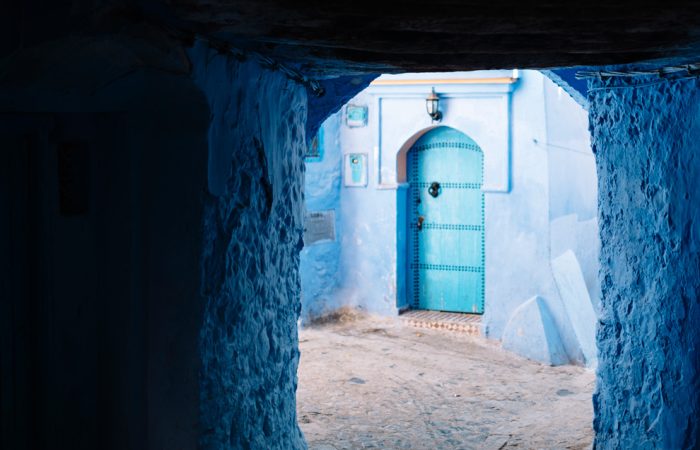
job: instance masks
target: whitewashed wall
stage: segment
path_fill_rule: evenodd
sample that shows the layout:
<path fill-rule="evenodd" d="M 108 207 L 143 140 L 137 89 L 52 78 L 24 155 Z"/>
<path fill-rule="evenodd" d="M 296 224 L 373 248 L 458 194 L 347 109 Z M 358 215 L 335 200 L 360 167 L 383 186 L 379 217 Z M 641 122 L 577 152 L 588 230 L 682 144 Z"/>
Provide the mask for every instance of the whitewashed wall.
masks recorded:
<path fill-rule="evenodd" d="M 414 139 L 435 125 L 450 126 L 468 135 L 481 146 L 485 154 L 486 246 L 486 295 L 483 321 L 485 335 L 499 339 L 513 310 L 532 296 L 539 295 L 545 299 L 552 312 L 571 360 L 581 360 L 580 352 L 551 271 L 552 248 L 564 252 L 562 246 L 574 246 L 575 252 L 585 254 L 581 259 L 591 287 L 598 285 L 591 273 L 597 273 L 597 252 L 580 250 L 576 240 L 567 235 L 574 227 L 585 235 L 592 228 L 579 225 L 583 221 L 594 224 L 597 191 L 594 160 L 590 150 L 586 112 L 538 71 L 520 71 L 514 84 L 503 81 L 514 74 L 510 71 L 484 71 L 480 72 L 433 74 L 410 74 L 386 76 L 356 96 L 350 103 L 368 106 L 368 126 L 356 128 L 347 127 L 343 109 L 329 123 L 329 131 L 340 123 L 338 148 L 325 148 L 326 154 L 366 153 L 368 157 L 368 183 L 366 187 L 342 187 L 337 207 L 340 217 L 339 285 L 330 304 L 324 296 L 325 309 L 349 305 L 382 314 L 397 314 L 397 306 L 404 305 L 401 252 L 397 252 L 397 200 L 401 194 L 401 172 L 396 155 Z M 433 124 L 425 110 L 425 98 L 433 84 L 382 84 L 392 80 L 443 79 L 433 85 L 441 98 L 442 122 Z M 319 192 L 318 184 L 324 178 L 307 176 L 307 192 Z M 477 83 L 450 84 L 449 79 L 483 79 Z M 303 303 L 315 302 L 314 292 L 304 292 Z M 550 231 L 552 220 L 557 226 L 557 240 L 553 243 Z M 579 219 L 564 226 L 561 218 L 573 215 Z M 319 169 L 317 163 L 307 163 L 308 175 Z M 302 271 L 302 279 L 316 276 Z"/>

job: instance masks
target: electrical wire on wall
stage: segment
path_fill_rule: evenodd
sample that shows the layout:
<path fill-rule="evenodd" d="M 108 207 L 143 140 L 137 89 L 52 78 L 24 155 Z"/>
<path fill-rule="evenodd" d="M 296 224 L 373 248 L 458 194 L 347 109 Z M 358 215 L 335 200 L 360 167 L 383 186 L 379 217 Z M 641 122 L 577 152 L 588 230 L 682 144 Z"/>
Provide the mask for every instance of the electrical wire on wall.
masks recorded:
<path fill-rule="evenodd" d="M 680 65 L 666 66 L 658 68 L 648 69 L 610 70 L 584 70 L 576 73 L 576 79 L 598 80 L 604 82 L 608 82 L 613 79 L 638 80 L 645 80 L 624 85 L 612 85 L 590 88 L 589 87 L 588 92 L 616 89 L 626 89 L 653 86 L 663 83 L 694 79 L 700 77 L 700 62 Z"/>

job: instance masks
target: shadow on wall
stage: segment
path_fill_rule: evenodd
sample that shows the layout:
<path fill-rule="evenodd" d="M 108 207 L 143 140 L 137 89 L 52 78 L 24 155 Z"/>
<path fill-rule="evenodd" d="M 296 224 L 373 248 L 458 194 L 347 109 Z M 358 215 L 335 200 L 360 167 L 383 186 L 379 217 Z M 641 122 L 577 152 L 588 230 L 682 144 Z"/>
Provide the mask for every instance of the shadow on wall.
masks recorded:
<path fill-rule="evenodd" d="M 0 113 L 3 164 L 0 170 L 0 266 L 4 275 L 0 306 L 0 396 L 2 400 L 0 447 L 8 449 L 63 448 L 70 449 L 176 447 L 196 447 L 198 441 L 200 360 L 198 342 L 202 313 L 200 274 L 202 195 L 206 186 L 207 132 L 210 114 L 204 98 L 183 69 L 183 74 L 136 70 L 110 81 L 129 58 L 106 62 L 95 46 L 70 42 L 32 53 L 29 65 L 20 51 L 12 66 L 0 68 L 0 105 L 8 110 L 21 109 L 25 113 L 7 112 Z M 135 42 L 104 41 L 99 50 L 130 48 Z M 52 70 L 28 78 L 27 70 L 50 61 Z"/>

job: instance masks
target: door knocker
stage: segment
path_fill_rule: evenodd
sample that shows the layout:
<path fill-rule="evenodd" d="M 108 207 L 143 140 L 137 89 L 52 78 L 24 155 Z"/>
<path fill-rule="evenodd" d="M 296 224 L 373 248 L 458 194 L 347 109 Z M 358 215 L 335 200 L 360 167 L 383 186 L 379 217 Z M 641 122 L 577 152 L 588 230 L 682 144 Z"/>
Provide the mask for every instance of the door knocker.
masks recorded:
<path fill-rule="evenodd" d="M 435 198 L 439 195 L 440 189 L 440 184 L 437 182 L 432 182 L 429 188 L 428 187 L 428 192 L 431 196 Z"/>

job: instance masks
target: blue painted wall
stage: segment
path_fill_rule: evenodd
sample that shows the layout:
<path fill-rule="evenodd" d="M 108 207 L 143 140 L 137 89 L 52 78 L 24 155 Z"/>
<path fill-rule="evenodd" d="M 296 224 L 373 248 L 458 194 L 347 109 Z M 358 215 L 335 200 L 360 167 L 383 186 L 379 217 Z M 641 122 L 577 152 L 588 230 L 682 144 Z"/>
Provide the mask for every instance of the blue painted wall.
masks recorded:
<path fill-rule="evenodd" d="M 539 296 L 546 302 L 571 361 L 585 363 L 550 267 L 550 261 L 570 248 L 579 259 L 591 298 L 597 298 L 597 262 L 596 179 L 594 158 L 590 149 L 586 111 L 552 81 L 535 71 L 521 71 L 517 83 L 509 87 L 485 83 L 482 87 L 438 85 L 444 117 L 440 125 L 451 126 L 475 140 L 484 151 L 485 158 L 486 288 L 484 331 L 489 338 L 500 339 L 511 316 L 518 306 L 533 296 Z M 324 125 L 328 136 L 338 136 L 334 143 L 326 138 L 325 163 L 309 163 L 305 185 L 307 206 L 320 202 L 329 205 L 337 201 L 339 249 L 328 244 L 313 245 L 302 253 L 303 314 L 322 312 L 345 306 L 359 308 L 376 314 L 393 315 L 406 303 L 404 240 L 397 240 L 405 224 L 405 189 L 399 180 L 399 150 L 412 135 L 416 136 L 433 126 L 425 111 L 425 96 L 431 86 L 396 87 L 370 86 L 353 98 L 351 103 L 369 106 L 369 119 L 366 127 L 347 127 L 342 111 Z M 335 187 L 340 154 L 366 153 L 368 157 L 368 187 Z M 385 80 L 398 79 L 510 76 L 510 71 L 450 74 L 410 74 L 381 78 Z M 335 257 L 340 274 L 334 279 L 324 269 L 335 265 Z"/>
<path fill-rule="evenodd" d="M 656 83 L 631 89 L 633 82 L 620 80 L 594 81 L 590 95 L 592 140 L 600 176 L 600 209 L 602 305 L 597 337 L 600 355 L 597 390 L 594 396 L 596 448 L 687 449 L 700 447 L 700 353 L 700 215 L 700 163 L 698 141 L 700 134 L 700 83 L 696 80 L 666 82 L 653 79 L 638 81 Z"/>
<path fill-rule="evenodd" d="M 302 321 L 321 316 L 336 309 L 338 304 L 334 296 L 341 280 L 340 261 L 341 244 L 338 236 L 342 236 L 342 211 L 340 206 L 342 153 L 338 151 L 339 146 L 341 119 L 342 115 L 336 113 L 326 120 L 319 136 L 323 150 L 322 158 L 305 162 L 306 167 L 304 188 L 305 208 L 307 212 L 331 210 L 335 212 L 335 229 L 336 239 L 332 241 L 321 241 L 305 246 L 301 253 L 301 266 L 302 298 L 313 298 L 314 301 L 302 302 Z"/>
<path fill-rule="evenodd" d="M 300 309 L 299 252 L 302 248 L 303 204 L 303 159 L 306 148 L 305 132 L 307 100 L 306 90 L 280 73 L 263 69 L 253 61 L 239 62 L 199 44 L 188 53 L 193 62 L 193 79 L 206 97 L 210 108 L 208 194 L 205 198 L 203 219 L 202 282 L 204 309 L 200 334 L 200 426 L 199 447 L 209 449 L 252 448 L 285 449 L 306 448 L 296 421 L 295 394 L 298 362 L 297 321 Z"/>
<path fill-rule="evenodd" d="M 40 311 L 26 312 L 47 339 L 32 357 L 53 371 L 40 384 L 22 387 L 28 399 L 35 399 L 38 385 L 51 395 L 51 409 L 37 409 L 44 423 L 33 422 L 35 415 L 13 416 L 12 422 L 27 421 L 17 442 L 25 449 L 44 443 L 64 448 L 164 448 L 201 446 L 205 448 L 306 448 L 296 423 L 294 399 L 298 353 L 296 337 L 300 281 L 297 273 L 301 231 L 303 154 L 307 98 L 305 90 L 279 73 L 200 47 L 188 53 L 192 66 L 186 67 L 179 51 L 165 52 L 161 65 L 134 58 L 109 59 L 104 55 L 163 51 L 140 40 L 113 37 L 97 40 L 68 40 L 3 62 L 0 79 L 4 151 L 27 150 L 25 130 L 42 141 L 34 203 L 14 196 L 31 182 L 5 165 L 1 179 L 3 206 L 23 204 L 22 216 L 3 213 L 3 251 L 4 282 L 22 305 L 24 281 L 40 281 L 56 310 L 59 328 L 50 329 Z M 602 247 L 602 296 L 598 338 L 600 357 L 595 408 L 596 448 L 698 448 L 700 277 L 698 218 L 700 161 L 697 156 L 700 117 L 697 80 L 601 91 L 602 81 L 594 82 L 590 100 L 594 146 L 598 153 Z M 95 217 L 55 218 L 56 185 L 49 143 L 57 136 L 80 137 L 100 145 L 93 178 Z M 380 205 L 392 206 L 400 189 L 378 188 L 371 177 L 373 206 L 353 209 L 356 219 L 390 216 Z M 33 245 L 59 243 L 23 267 L 16 263 L 32 253 L 17 251 L 17 235 Z M 368 227 L 353 235 L 381 248 L 395 248 L 392 236 Z M 544 162 L 534 141 L 513 146 L 514 170 L 521 159 Z M 537 130 L 523 116 L 539 116 L 539 109 L 520 111 L 514 102 L 514 130 Z M 397 262 L 378 259 L 379 265 L 362 268 L 371 280 L 383 280 L 378 271 Z M 102 403 L 69 395 L 97 387 Z M 2 315 L 3 346 L 22 335 L 8 335 L 7 314 Z M 26 218 L 34 214 L 47 228 L 28 230 Z M 318 119 L 336 106 L 331 95 Z M 29 367 L 15 362 L 2 370 L 21 371 Z M 512 192 L 529 179 L 515 177 Z M 43 272 L 26 275 L 31 264 Z M 12 274 L 27 277 L 18 284 Z"/>

